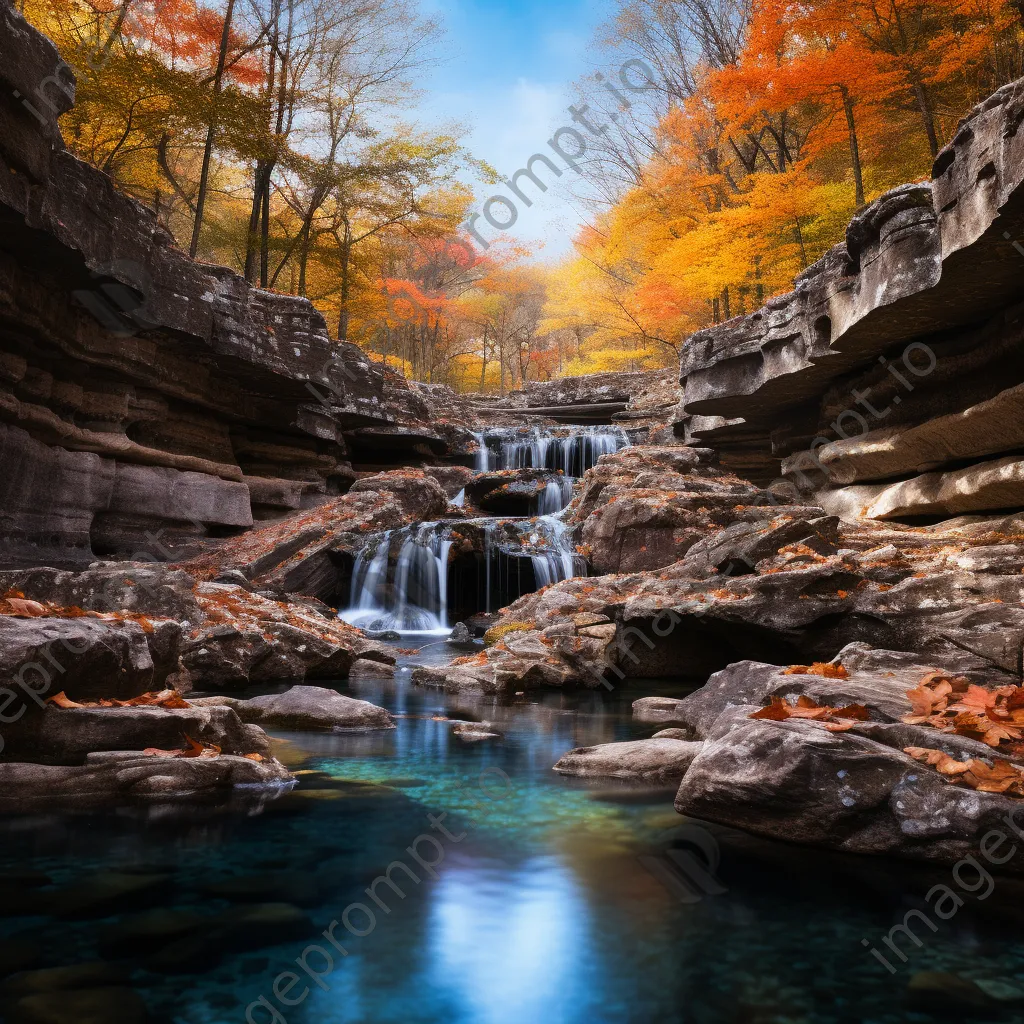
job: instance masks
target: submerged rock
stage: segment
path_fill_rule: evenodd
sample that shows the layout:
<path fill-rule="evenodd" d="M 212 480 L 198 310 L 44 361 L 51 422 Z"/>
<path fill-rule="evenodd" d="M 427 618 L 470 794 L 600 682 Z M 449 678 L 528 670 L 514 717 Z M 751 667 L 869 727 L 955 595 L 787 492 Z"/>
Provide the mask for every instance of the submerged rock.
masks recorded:
<path fill-rule="evenodd" d="M 145 1002 L 137 992 L 125 987 L 101 987 L 75 991 L 60 991 L 27 996 L 14 1001 L 8 1010 L 10 1024 L 109 1024 L 112 1020 L 122 1024 L 146 1024 L 148 1013 Z"/>

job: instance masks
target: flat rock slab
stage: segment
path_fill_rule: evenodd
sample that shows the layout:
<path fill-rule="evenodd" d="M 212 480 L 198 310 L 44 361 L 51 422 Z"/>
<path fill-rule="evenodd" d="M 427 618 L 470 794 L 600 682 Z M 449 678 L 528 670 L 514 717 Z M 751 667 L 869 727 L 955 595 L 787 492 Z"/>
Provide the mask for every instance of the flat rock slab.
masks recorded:
<path fill-rule="evenodd" d="M 652 738 L 641 740 L 610 743 L 574 749 L 565 754 L 554 766 L 555 771 L 564 774 L 588 777 L 614 777 L 663 783 L 680 781 L 702 748 L 702 743 L 666 738 Z"/>
<path fill-rule="evenodd" d="M 232 708 L 244 722 L 285 729 L 305 730 L 360 729 L 394 729 L 394 720 L 388 711 L 369 702 L 345 696 L 327 688 L 303 685 L 296 685 L 284 693 L 266 695 L 246 700 L 224 697 L 201 698 L 190 702 L 195 706 L 223 705 Z"/>
<path fill-rule="evenodd" d="M 54 805 L 94 806 L 112 803 L 150 802 L 199 797 L 239 787 L 275 789 L 292 782 L 290 773 L 276 760 L 255 761 L 244 757 L 223 755 L 213 758 L 169 758 L 141 755 L 133 759 L 78 766 L 62 766 L 16 763 L 0 764 L 0 812 L 16 812 Z"/>

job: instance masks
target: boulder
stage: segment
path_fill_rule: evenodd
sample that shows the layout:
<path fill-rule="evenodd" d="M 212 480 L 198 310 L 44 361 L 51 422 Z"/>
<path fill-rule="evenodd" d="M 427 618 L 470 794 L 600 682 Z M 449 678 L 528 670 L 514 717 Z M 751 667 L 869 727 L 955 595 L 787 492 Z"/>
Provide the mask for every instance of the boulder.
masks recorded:
<path fill-rule="evenodd" d="M 201 627 L 193 632 L 182 651 L 181 660 L 196 685 L 206 689 L 227 689 L 287 681 L 346 678 L 357 660 L 371 660 L 390 667 L 397 659 L 391 648 L 372 641 L 356 629 L 335 618 L 327 618 L 303 603 L 276 601 L 233 585 L 202 583 L 196 587 L 197 599 L 205 618 Z"/>
<path fill-rule="evenodd" d="M 882 854 L 950 863 L 977 851 L 984 835 L 994 829 L 1007 830 L 1022 806 L 1018 799 L 952 784 L 935 770 L 904 753 L 907 746 L 939 749 L 959 760 L 1002 756 L 979 740 L 901 721 L 912 709 L 906 694 L 933 668 L 979 680 L 985 677 L 970 655 L 946 665 L 923 665 L 904 653 L 872 650 L 858 644 L 845 650 L 834 660 L 847 674 L 793 674 L 776 666 L 742 662 L 714 675 L 705 687 L 683 700 L 678 715 L 692 735 L 705 741 L 680 784 L 675 804 L 678 812 L 774 838 L 853 852 Z M 750 718 L 773 698 L 807 698 L 822 706 L 865 705 L 869 718 L 843 731 L 829 731 L 822 722 L 795 718 L 779 721 Z M 1017 857 L 998 870 L 1024 874 L 1024 858 Z"/>
<path fill-rule="evenodd" d="M 656 738 L 608 743 L 573 749 L 562 756 L 554 766 L 554 770 L 562 774 L 590 777 L 613 777 L 661 783 L 679 783 L 702 747 L 702 743 L 670 738 Z"/>
<path fill-rule="evenodd" d="M 0 572 L 0 593 L 19 591 L 27 599 L 67 608 L 76 606 L 87 611 L 106 612 L 127 612 L 155 618 L 168 618 L 180 622 L 198 622 L 202 617 L 193 591 L 195 580 L 185 572 L 168 566 L 145 562 L 95 563 L 84 570 L 66 571 L 45 567 Z"/>
<path fill-rule="evenodd" d="M 206 710 L 219 705 L 231 708 L 242 721 L 270 728 L 301 730 L 368 729 L 394 729 L 394 722 L 388 711 L 368 702 L 348 697 L 326 688 L 298 684 L 281 694 L 271 694 L 244 700 L 222 697 L 201 698 L 190 703 Z"/>
<path fill-rule="evenodd" d="M 27 761 L 55 765 L 83 765 L 90 753 L 109 751 L 141 751 L 146 748 L 179 749 L 185 747 L 186 737 L 201 743 L 220 747 L 225 754 L 270 754 L 269 742 L 262 729 L 244 724 L 230 707 L 195 707 L 187 709 L 170 709 L 140 706 L 119 708 L 66 708 L 48 707 L 45 712 L 27 715 L 16 728 L 8 731 L 1 756 L 4 761 Z"/>
<path fill-rule="evenodd" d="M 349 493 L 353 495 L 366 492 L 392 495 L 410 520 L 431 520 L 444 516 L 448 503 L 449 494 L 434 476 L 422 470 L 400 469 L 363 477 L 354 484 Z"/>
<path fill-rule="evenodd" d="M 681 709 L 684 705 L 683 699 L 666 697 L 645 697 L 633 701 L 632 708 L 633 719 L 638 722 L 647 724 L 670 725 L 676 725 L 685 724 L 686 720 L 683 715 Z"/>
<path fill-rule="evenodd" d="M 767 492 L 713 465 L 712 453 L 679 446 L 632 446 L 606 456 L 584 475 L 580 495 L 571 507 L 570 521 L 579 524 L 583 551 L 598 574 L 631 572 L 657 569 L 679 560 L 698 541 L 739 520 L 758 521 L 765 519 L 773 499 Z"/>
<path fill-rule="evenodd" d="M 5 715 L 18 717 L 28 708 L 63 690 L 73 700 L 128 699 L 148 691 L 162 689 L 170 674 L 177 671 L 183 627 L 171 620 L 143 623 L 129 619 L 63 618 L 56 614 L 43 617 L 23 618 L 0 614 L 0 676 L 16 684 L 16 690 L 0 690 Z"/>

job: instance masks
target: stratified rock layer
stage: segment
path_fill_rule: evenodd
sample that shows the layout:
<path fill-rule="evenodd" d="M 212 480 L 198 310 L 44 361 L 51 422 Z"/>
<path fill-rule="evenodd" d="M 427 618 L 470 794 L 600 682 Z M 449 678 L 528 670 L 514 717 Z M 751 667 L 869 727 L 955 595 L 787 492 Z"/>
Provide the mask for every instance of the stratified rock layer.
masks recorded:
<path fill-rule="evenodd" d="M 117 191 L 109 177 L 65 152 L 55 117 L 73 105 L 74 78 L 53 47 L 4 0 L 0 5 L 0 404 L 0 564 L 75 566 L 103 556 L 169 561 L 203 538 L 237 534 L 257 521 L 301 510 L 345 491 L 357 475 L 352 465 L 427 463 L 467 442 L 468 435 L 452 423 L 433 423 L 428 401 L 399 376 L 372 366 L 354 345 L 334 343 L 320 314 L 304 299 L 258 290 L 225 268 L 189 261 L 151 211 Z"/>
<path fill-rule="evenodd" d="M 1024 80 L 1001 89 L 964 118 L 953 141 L 938 155 L 930 182 L 899 187 L 858 213 L 848 227 L 846 240 L 798 278 L 795 289 L 752 314 L 695 334 L 685 345 L 681 362 L 685 437 L 718 449 L 724 464 L 763 483 L 779 477 L 828 511 L 890 520 L 1024 509 L 1024 475 L 1021 470 L 1020 391 L 1024 376 L 1020 282 L 1024 257 L 1019 241 L 1024 230 Z"/>

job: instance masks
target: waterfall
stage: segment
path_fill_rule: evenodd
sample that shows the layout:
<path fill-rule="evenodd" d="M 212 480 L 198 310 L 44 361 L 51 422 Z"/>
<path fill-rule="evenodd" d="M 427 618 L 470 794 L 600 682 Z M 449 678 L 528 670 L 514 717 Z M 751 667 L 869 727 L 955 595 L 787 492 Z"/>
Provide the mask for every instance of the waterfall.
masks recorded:
<path fill-rule="evenodd" d="M 452 542 L 448 524 L 424 523 L 371 536 L 357 553 L 353 568 L 349 608 L 339 612 L 339 618 L 351 625 L 376 631 L 382 630 L 443 635 L 449 632 L 448 615 L 448 562 Z M 393 572 L 389 572 L 391 555 L 394 548 L 398 548 Z M 390 589 L 386 585 L 389 578 L 394 581 Z"/>
<path fill-rule="evenodd" d="M 495 428 L 474 434 L 478 447 L 474 457 L 478 474 L 498 469 L 529 468 L 552 471 L 536 499 L 537 515 L 532 518 L 488 518 L 424 523 L 368 536 L 355 554 L 348 607 L 337 614 L 348 624 L 375 631 L 444 635 L 450 631 L 449 608 L 492 611 L 534 588 L 538 588 L 587 573 L 586 560 L 575 551 L 573 530 L 559 517 L 571 501 L 575 481 L 602 457 L 630 444 L 623 429 L 615 427 L 561 428 Z M 461 552 L 452 569 L 449 556 L 457 538 Z M 474 554 L 466 548 L 466 539 L 475 535 Z M 452 500 L 458 506 L 465 502 L 464 490 Z M 453 537 L 453 530 L 462 530 L 461 536 Z"/>
<path fill-rule="evenodd" d="M 542 515 L 523 529 L 538 589 L 569 578 L 586 575 L 586 561 L 575 552 L 572 529 L 564 524 L 557 516 Z"/>
<path fill-rule="evenodd" d="M 475 456 L 475 473 L 482 473 L 487 472 L 492 468 L 490 464 L 491 458 L 491 454 L 485 433 L 481 432 L 474 432 L 473 434 L 478 446 Z"/>
<path fill-rule="evenodd" d="M 528 468 L 562 470 L 566 476 L 578 477 L 595 465 L 600 457 L 630 445 L 628 437 L 622 427 L 552 428 L 496 428 L 473 435 L 480 447 L 476 454 L 476 472 L 484 472 L 494 469 Z M 493 455 L 497 455 L 496 464 L 491 463 Z"/>
<path fill-rule="evenodd" d="M 571 500 L 573 490 L 574 478 L 566 476 L 562 476 L 547 482 L 544 489 L 538 497 L 537 512 L 539 516 L 549 516 L 564 510 Z"/>
<path fill-rule="evenodd" d="M 565 508 L 570 501 L 574 482 L 596 464 L 600 457 L 630 445 L 628 437 L 621 427 L 551 428 L 495 428 L 474 435 L 479 446 L 476 455 L 476 473 L 507 469 L 546 469 L 564 474 L 559 480 L 550 482 L 539 496 L 537 511 L 539 515 L 553 514 Z"/>

